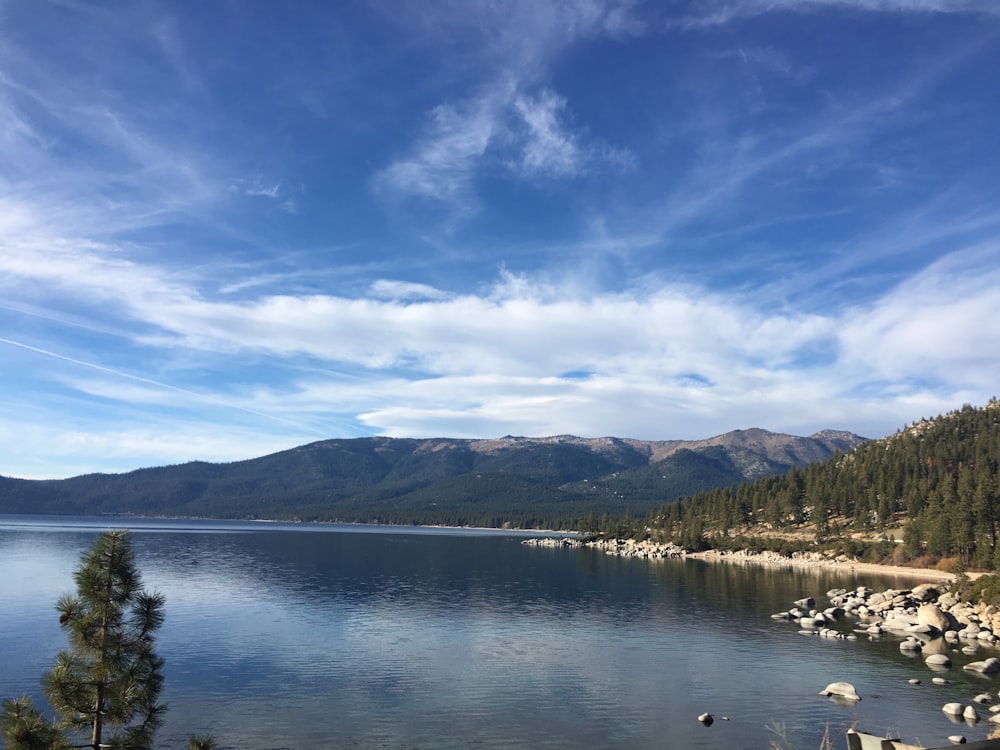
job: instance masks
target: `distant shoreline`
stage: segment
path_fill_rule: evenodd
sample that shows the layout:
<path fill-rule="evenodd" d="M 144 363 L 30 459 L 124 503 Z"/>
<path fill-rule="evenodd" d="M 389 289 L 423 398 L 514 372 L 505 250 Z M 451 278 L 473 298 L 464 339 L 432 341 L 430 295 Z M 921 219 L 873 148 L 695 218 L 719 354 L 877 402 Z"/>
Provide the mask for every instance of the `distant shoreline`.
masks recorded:
<path fill-rule="evenodd" d="M 612 555 L 641 558 L 659 558 L 690 559 L 713 563 L 745 564 L 766 567 L 790 567 L 802 569 L 819 569 L 835 572 L 893 576 L 934 581 L 953 581 L 957 578 L 955 574 L 931 568 L 917 568 L 856 561 L 845 558 L 831 558 L 819 552 L 802 552 L 787 556 L 772 552 L 724 551 L 710 549 L 703 552 L 687 552 L 675 546 L 621 539 L 584 542 L 585 534 L 566 530 L 482 527 L 439 524 L 425 524 L 407 525 L 314 521 L 303 522 L 274 519 L 240 519 L 150 516 L 134 514 L 115 514 L 88 516 L 69 514 L 0 514 L 0 518 L 59 518 L 157 521 L 271 524 L 360 527 L 403 530 L 414 529 L 506 534 L 525 537 L 524 543 L 546 543 L 550 546 L 588 547 Z M 972 580 L 988 574 L 983 572 L 967 572 L 966 576 Z"/>
<path fill-rule="evenodd" d="M 953 573 L 931 568 L 921 568 L 862 562 L 843 556 L 832 557 L 821 552 L 796 552 L 789 556 L 769 551 L 762 552 L 711 550 L 700 552 L 690 552 L 671 544 L 658 544 L 648 540 L 640 542 L 630 539 L 600 539 L 587 541 L 565 538 L 560 539 L 528 540 L 522 543 L 550 546 L 585 547 L 614 556 L 644 559 L 689 559 L 712 563 L 751 565 L 763 567 L 780 567 L 848 574 L 865 574 L 890 576 L 913 579 L 954 582 L 958 576 Z M 973 580 L 987 574 L 982 572 L 967 572 L 967 577 Z"/>

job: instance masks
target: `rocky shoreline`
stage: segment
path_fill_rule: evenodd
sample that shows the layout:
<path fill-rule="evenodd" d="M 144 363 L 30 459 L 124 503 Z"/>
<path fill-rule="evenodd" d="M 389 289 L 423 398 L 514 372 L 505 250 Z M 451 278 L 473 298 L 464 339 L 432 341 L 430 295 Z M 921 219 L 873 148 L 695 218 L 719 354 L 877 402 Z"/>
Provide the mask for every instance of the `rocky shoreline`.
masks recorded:
<path fill-rule="evenodd" d="M 944 585 L 925 583 L 906 589 L 887 589 L 878 593 L 864 586 L 852 591 L 838 589 L 827 592 L 830 606 L 821 613 L 811 608 L 812 600 L 799 600 L 789 612 L 776 614 L 775 619 L 795 619 L 804 627 L 820 627 L 842 616 L 856 617 L 859 629 L 872 637 L 892 632 L 906 639 L 899 645 L 903 651 L 944 654 L 947 650 L 946 645 L 967 644 L 963 653 L 973 654 L 976 646 L 996 645 L 1000 631 L 1000 609 L 992 605 L 962 601 Z M 991 658 L 985 668 L 978 662 L 967 663 L 963 669 L 991 674 L 1000 670 L 1000 660 Z M 927 660 L 932 664 L 951 666 L 940 659 Z"/>
<path fill-rule="evenodd" d="M 799 552 L 787 557 L 774 552 L 718 551 L 692 553 L 675 545 L 625 539 L 581 539 L 568 536 L 526 539 L 523 544 L 552 548 L 593 549 L 614 556 L 648 559 L 695 559 L 709 562 L 839 572 L 849 576 L 859 573 L 894 576 L 925 581 L 901 581 L 896 588 L 874 590 L 866 586 L 826 590 L 827 606 L 822 608 L 812 596 L 790 602 L 791 608 L 772 615 L 772 619 L 793 624 L 803 635 L 859 641 L 898 640 L 900 652 L 924 664 L 934 674 L 930 682 L 947 689 L 953 682 L 942 675 L 953 668 L 991 678 L 1000 674 L 1000 658 L 994 655 L 1000 647 L 1000 608 L 980 602 L 963 601 L 955 589 L 955 575 L 943 571 L 863 563 L 845 556 L 819 552 Z M 945 719 L 971 726 L 985 720 L 991 727 L 1000 724 L 1000 695 L 986 691 L 971 697 L 953 690 L 942 710 Z M 850 682 L 835 682 L 819 693 L 847 706 L 862 699 Z M 707 727 L 713 723 L 712 713 L 704 713 L 697 719 Z M 957 734 L 947 737 L 954 744 L 966 744 L 966 736 Z M 909 685 L 919 685 L 923 681 L 917 677 L 909 679 Z"/>
<path fill-rule="evenodd" d="M 532 546 L 567 548 L 590 548 L 612 555 L 631 558 L 660 559 L 680 558 L 690 555 L 684 548 L 671 544 L 660 544 L 647 541 L 638 542 L 631 539 L 581 539 L 573 537 L 540 537 L 523 540 L 522 544 Z"/>
<path fill-rule="evenodd" d="M 830 638 L 879 640 L 884 637 L 897 639 L 902 653 L 916 660 L 921 659 L 933 675 L 931 683 L 949 689 L 951 700 L 943 704 L 942 713 L 953 723 L 963 722 L 971 727 L 984 719 L 992 726 L 1000 724 L 1000 704 L 994 691 L 980 691 L 972 697 L 961 688 L 957 691 L 950 680 L 942 675 L 954 667 L 986 677 L 1000 674 L 1000 659 L 993 655 L 1000 642 L 1000 609 L 991 605 L 963 601 L 945 582 L 919 584 L 909 588 L 875 591 L 865 586 L 850 590 L 841 588 L 827 591 L 828 606 L 819 610 L 813 596 L 797 600 L 790 609 L 772 615 L 772 619 L 794 623 L 802 634 Z M 819 693 L 839 703 L 851 704 L 862 699 L 850 682 L 835 682 Z M 966 744 L 965 735 L 954 734 L 947 737 L 952 744 Z M 919 685 L 923 682 L 918 676 L 908 680 L 910 685 Z M 980 653 L 983 648 L 989 649 L 986 655 Z"/>
<path fill-rule="evenodd" d="M 796 552 L 789 556 L 767 551 L 763 552 L 712 550 L 701 552 L 691 552 L 677 545 L 656 543 L 649 540 L 637 541 L 630 539 L 584 539 L 568 537 L 542 537 L 523 540 L 522 545 L 561 548 L 589 548 L 611 555 L 630 558 L 647 559 L 676 559 L 687 558 L 705 561 L 787 568 L 837 570 L 847 573 L 864 573 L 906 577 L 937 581 L 954 581 L 955 575 L 948 572 L 927 568 L 914 568 L 861 562 L 851 557 L 823 552 Z M 980 573 L 966 573 L 971 580 L 979 577 Z"/>

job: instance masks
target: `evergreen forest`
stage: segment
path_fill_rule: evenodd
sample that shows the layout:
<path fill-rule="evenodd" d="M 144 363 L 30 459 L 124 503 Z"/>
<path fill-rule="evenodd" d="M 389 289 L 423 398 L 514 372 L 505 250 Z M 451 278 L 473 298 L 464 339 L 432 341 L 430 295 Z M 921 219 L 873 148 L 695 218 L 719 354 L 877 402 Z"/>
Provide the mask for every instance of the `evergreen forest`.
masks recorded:
<path fill-rule="evenodd" d="M 888 437 L 863 444 L 849 452 L 780 475 L 725 488 L 715 488 L 666 504 L 639 524 L 618 531 L 671 539 L 694 550 L 709 547 L 799 549 L 819 544 L 853 554 L 862 553 L 875 561 L 902 564 L 932 565 L 947 561 L 958 569 L 1000 570 L 998 472 L 1000 461 L 1000 402 L 993 398 L 984 408 L 967 406 L 934 419 L 921 420 Z"/>

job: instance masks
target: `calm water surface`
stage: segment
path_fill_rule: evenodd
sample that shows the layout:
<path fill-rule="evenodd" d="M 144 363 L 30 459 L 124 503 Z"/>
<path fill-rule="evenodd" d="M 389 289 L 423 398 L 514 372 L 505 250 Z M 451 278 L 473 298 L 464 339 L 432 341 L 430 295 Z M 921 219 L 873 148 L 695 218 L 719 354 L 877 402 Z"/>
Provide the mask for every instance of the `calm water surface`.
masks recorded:
<path fill-rule="evenodd" d="M 167 620 L 159 635 L 158 651 L 165 659 L 167 721 L 158 736 L 160 746 L 181 748 L 191 733 L 212 733 L 222 748 L 727 748 L 817 748 L 828 727 L 837 747 L 847 747 L 841 733 L 851 726 L 933 746 L 946 743 L 949 734 L 964 733 L 970 741 L 986 737 L 987 724 L 954 726 L 939 709 L 946 701 L 965 701 L 996 684 L 960 670 L 961 663 L 996 652 L 967 657 L 956 651 L 948 686 L 935 686 L 923 661 L 900 654 L 897 639 L 845 641 L 799 635 L 795 626 L 769 619 L 798 598 L 842 586 L 909 587 L 908 580 L 673 561 L 625 560 L 588 552 L 523 546 L 520 536 L 507 533 L 358 527 L 0 516 L 0 696 L 39 695 L 38 679 L 66 644 L 53 609 L 59 595 L 73 590 L 72 572 L 100 529 L 129 527 L 146 585 L 167 595 Z M 864 699 L 851 708 L 816 695 L 830 681 L 852 681 Z M 730 719 L 704 728 L 695 718 L 705 710 Z"/>

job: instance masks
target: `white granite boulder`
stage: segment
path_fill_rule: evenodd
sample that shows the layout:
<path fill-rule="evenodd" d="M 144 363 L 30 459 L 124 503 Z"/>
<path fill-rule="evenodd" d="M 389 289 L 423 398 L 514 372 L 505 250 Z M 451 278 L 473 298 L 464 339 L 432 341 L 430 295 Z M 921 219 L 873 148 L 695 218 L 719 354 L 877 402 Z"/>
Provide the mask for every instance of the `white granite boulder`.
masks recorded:
<path fill-rule="evenodd" d="M 935 628 L 939 631 L 943 632 L 951 628 L 951 622 L 947 615 L 936 604 L 930 603 L 925 603 L 920 606 L 917 611 L 917 623 Z"/>
<path fill-rule="evenodd" d="M 855 688 L 851 683 L 845 682 L 835 682 L 830 684 L 818 694 L 822 696 L 843 698 L 849 700 L 860 701 L 861 697 L 857 693 Z"/>

